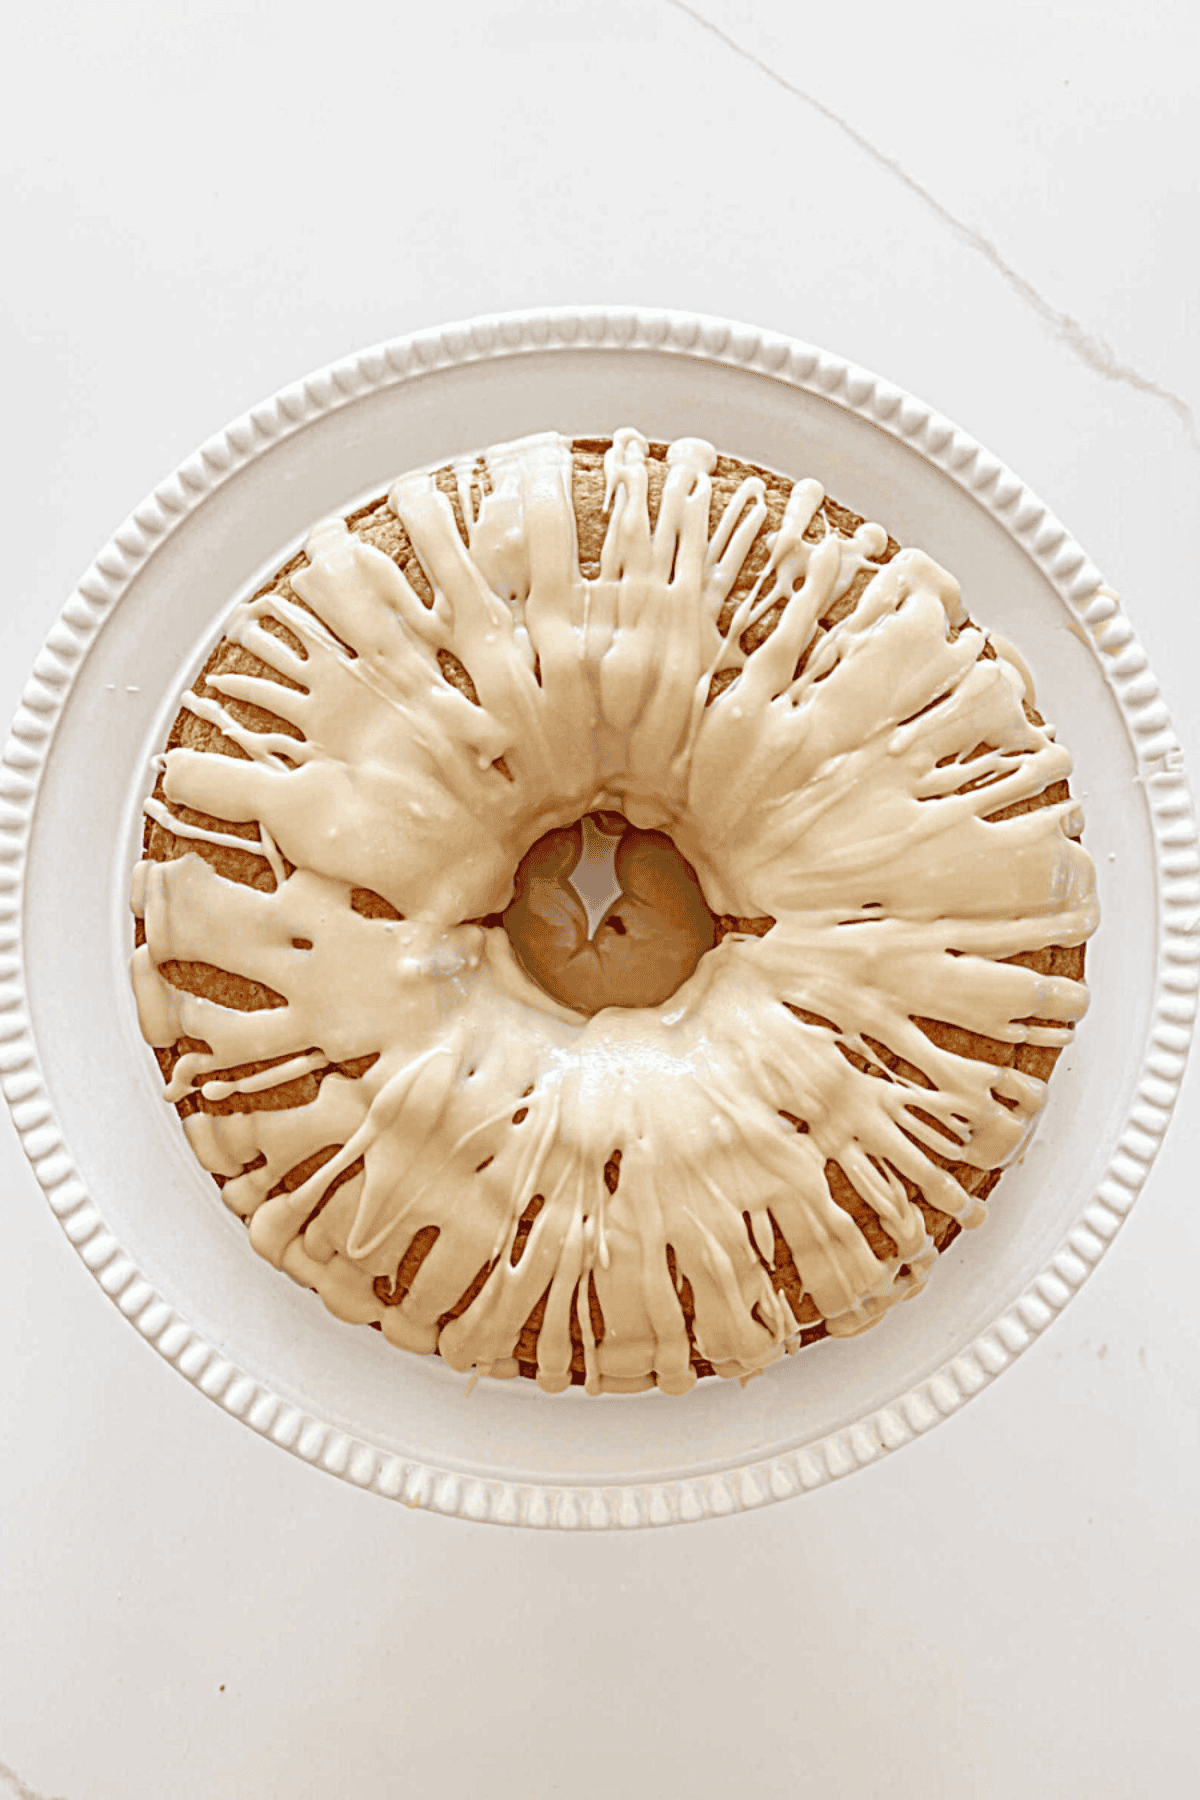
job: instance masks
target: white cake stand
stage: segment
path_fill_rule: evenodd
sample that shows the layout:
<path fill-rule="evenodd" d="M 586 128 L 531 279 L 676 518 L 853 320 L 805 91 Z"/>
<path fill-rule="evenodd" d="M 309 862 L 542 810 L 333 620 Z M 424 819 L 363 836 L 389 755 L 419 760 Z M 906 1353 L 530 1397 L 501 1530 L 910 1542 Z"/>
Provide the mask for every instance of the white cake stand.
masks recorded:
<path fill-rule="evenodd" d="M 0 978 L 0 1076 L 28 1157 L 65 1234 L 119 1309 L 166 1360 L 234 1417 L 315 1466 L 387 1497 L 461 1517 L 541 1527 L 630 1527 L 704 1518 L 802 1493 L 882 1457 L 951 1414 L 1024 1351 L 1087 1277 L 1134 1201 L 1169 1120 L 1192 1030 L 1200 968 L 1200 857 L 1182 761 L 1157 684 L 1118 601 L 1061 526 L 1013 475 L 955 427 L 891 385 L 824 352 L 743 326 L 677 313 L 599 308 L 503 316 L 423 333 L 362 353 L 282 392 L 215 437 L 158 488 L 101 552 L 49 635 L 25 692 L 0 769 L 0 892 L 6 952 Z M 345 1326 L 249 1251 L 245 1232 L 191 1156 L 138 1031 L 125 967 L 132 941 L 127 899 L 151 757 L 231 606 L 296 549 L 311 521 L 381 493 L 397 473 L 540 429 L 601 436 L 627 423 L 658 439 L 690 434 L 793 476 L 816 475 L 838 499 L 930 553 L 959 577 L 971 615 L 1017 644 L 1035 673 L 1040 707 L 1073 751 L 1104 915 L 1087 957 L 1092 1009 L 1060 1062 L 1037 1136 L 997 1191 L 985 1228 L 944 1255 L 925 1294 L 858 1340 L 822 1342 L 748 1384 L 703 1382 L 686 1398 L 545 1396 L 529 1382 L 467 1384 L 438 1360 L 395 1352 L 373 1331 Z"/>

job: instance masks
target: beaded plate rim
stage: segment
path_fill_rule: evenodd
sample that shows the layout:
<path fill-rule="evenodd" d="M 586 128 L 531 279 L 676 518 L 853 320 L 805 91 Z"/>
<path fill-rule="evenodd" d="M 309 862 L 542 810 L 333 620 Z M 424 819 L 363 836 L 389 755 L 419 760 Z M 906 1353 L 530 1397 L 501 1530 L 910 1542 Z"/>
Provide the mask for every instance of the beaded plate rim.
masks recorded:
<path fill-rule="evenodd" d="M 489 1523 L 568 1529 L 632 1528 L 694 1521 L 752 1509 L 824 1486 L 876 1461 L 928 1431 L 988 1385 L 1041 1334 L 1085 1281 L 1130 1211 L 1165 1134 L 1184 1072 L 1200 983 L 1200 860 L 1195 815 L 1179 744 L 1149 662 L 1115 596 L 1063 526 L 1008 468 L 954 424 L 890 382 L 822 349 L 753 326 L 675 310 L 593 306 L 504 313 L 427 329 L 357 352 L 279 391 L 208 440 L 136 507 L 85 573 L 50 631 L 25 687 L 0 764 L 0 1083 L 34 1174 L 69 1241 L 106 1294 L 154 1348 L 205 1395 L 262 1435 L 318 1469 L 412 1507 Z M 455 365 L 572 348 L 659 351 L 743 368 L 832 402 L 917 451 L 994 516 L 1052 585 L 1092 644 L 1133 746 L 1154 832 L 1159 939 L 1153 1006 L 1139 1077 L 1109 1165 L 1069 1229 L 1021 1294 L 965 1349 L 887 1406 L 815 1442 L 750 1464 L 679 1479 L 601 1486 L 538 1484 L 471 1476 L 389 1453 L 294 1406 L 225 1356 L 156 1292 L 100 1216 L 59 1129 L 34 1044 L 25 978 L 22 903 L 27 852 L 42 773 L 63 706 L 92 641 L 150 554 L 235 472 L 314 419 L 374 392 Z"/>

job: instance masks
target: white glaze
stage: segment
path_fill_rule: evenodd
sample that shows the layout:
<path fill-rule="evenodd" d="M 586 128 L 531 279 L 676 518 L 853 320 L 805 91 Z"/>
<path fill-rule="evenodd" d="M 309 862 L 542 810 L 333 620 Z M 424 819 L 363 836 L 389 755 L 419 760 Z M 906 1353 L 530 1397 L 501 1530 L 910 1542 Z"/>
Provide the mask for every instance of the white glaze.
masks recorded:
<path fill-rule="evenodd" d="M 1040 1081 L 937 1049 L 911 1019 L 929 1015 L 1008 1042 L 1065 1043 L 1087 1000 L 1082 984 L 1041 977 L 996 959 L 1088 935 L 1097 913 L 1073 805 L 989 823 L 986 816 L 1066 776 L 1068 755 L 1024 714 L 1022 675 L 967 625 L 954 580 L 916 550 L 896 556 L 794 674 L 821 615 L 887 541 L 879 526 L 805 540 L 823 495 L 815 481 L 797 483 L 763 575 L 722 638 L 716 617 L 766 516 L 761 482 L 748 478 L 709 540 L 710 445 L 675 443 L 654 532 L 647 522 L 645 440 L 626 430 L 607 455 L 610 520 L 597 580 L 579 575 L 568 441 L 549 434 L 488 452 L 486 498 L 466 461 L 458 472 L 469 547 L 429 476 L 405 477 L 390 496 L 435 591 L 428 610 L 392 562 L 332 520 L 314 529 L 294 588 L 331 628 L 278 595 L 239 607 L 228 633 L 304 690 L 236 674 L 209 679 L 218 695 L 261 703 L 304 737 L 240 728 L 216 700 L 184 700 L 246 751 L 248 761 L 174 750 L 165 765 L 167 801 L 258 827 L 278 885 L 268 894 L 222 880 L 198 856 L 140 865 L 133 900 L 147 927 L 133 970 L 144 1034 L 163 1047 L 186 1033 L 212 1046 L 179 1061 L 168 1098 L 248 1061 L 289 1058 L 267 1081 L 372 1053 L 379 1059 L 360 1080 L 327 1074 L 312 1106 L 186 1121 L 193 1148 L 251 1224 L 252 1242 L 345 1318 L 378 1320 L 393 1341 L 483 1373 L 512 1374 L 516 1332 L 549 1287 L 537 1367 L 543 1387 L 567 1385 L 575 1310 L 592 1391 L 690 1387 L 689 1346 L 665 1251 L 692 1284 L 697 1348 L 724 1375 L 753 1373 L 794 1342 L 799 1326 L 766 1272 L 776 1221 L 831 1332 L 857 1331 L 922 1281 L 933 1251 L 898 1175 L 968 1226 L 983 1212 L 919 1147 L 948 1148 L 913 1107 L 955 1133 L 959 1161 L 991 1169 L 1017 1155 L 1045 1094 Z M 518 859 L 543 831 L 601 808 L 671 833 L 717 910 L 778 920 L 765 939 L 727 938 L 664 1006 L 577 1016 L 544 996 L 517 967 L 503 932 L 460 923 L 503 908 Z M 212 962 L 268 984 L 287 1005 L 243 1014 L 178 991 L 157 973 L 168 958 Z M 837 1161 L 897 1245 L 884 1263 L 829 1194 L 824 1163 Z M 441 1232 L 402 1306 L 385 1306 L 373 1288 L 425 1225 Z M 922 1071 L 932 1088 L 865 1076 L 836 1047 L 843 1043 L 876 1067 L 871 1038 Z M 265 1198 L 287 1170 L 330 1143 L 346 1146 L 295 1194 Z M 406 916 L 399 924 L 361 918 L 349 908 L 351 885 L 376 889 Z M 788 602 L 776 631 L 747 659 L 738 639 L 777 597 Z M 451 650 L 473 677 L 478 707 L 443 680 L 436 652 Z M 496 1265 L 470 1308 L 438 1334 L 437 1321 L 488 1262 Z M 518 1263 L 510 1260 L 519 1217 L 536 1194 L 545 1199 Z M 362 1157 L 365 1166 L 308 1222 L 333 1178 Z M 262 626 L 267 615 L 286 625 L 305 649 L 299 658 Z M 591 1278 L 607 1323 L 593 1345 L 586 1293 Z M 706 707 L 713 674 L 728 667 L 740 677 Z M 834 1022 L 838 1031 L 798 1022 L 783 1001 Z M 615 1195 L 602 1176 L 613 1150 L 623 1153 Z M 963 765 L 982 740 L 996 749 Z"/>

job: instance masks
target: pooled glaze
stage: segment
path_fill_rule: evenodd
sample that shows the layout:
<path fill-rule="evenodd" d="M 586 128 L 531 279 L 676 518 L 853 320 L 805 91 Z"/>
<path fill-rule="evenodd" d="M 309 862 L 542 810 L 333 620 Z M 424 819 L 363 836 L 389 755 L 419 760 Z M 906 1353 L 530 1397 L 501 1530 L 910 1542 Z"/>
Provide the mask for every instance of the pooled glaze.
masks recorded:
<path fill-rule="evenodd" d="M 686 1390 L 696 1378 L 678 1289 L 691 1284 L 695 1351 L 724 1376 L 753 1374 L 796 1343 L 801 1322 L 771 1280 L 776 1227 L 790 1247 L 811 1311 L 834 1335 L 859 1331 L 922 1282 L 935 1252 L 911 1192 L 969 1227 L 984 1214 L 938 1158 L 992 1170 L 1018 1155 L 1045 1096 L 1040 1080 L 938 1047 L 913 1020 L 931 1017 L 1007 1043 L 1065 1044 L 1087 1003 L 1083 983 L 1040 975 L 1003 958 L 1085 938 L 1097 922 L 1093 880 L 1073 802 L 992 818 L 1067 776 L 1070 757 L 1024 709 L 1024 675 L 968 622 L 953 578 L 915 549 L 878 566 L 888 540 L 879 526 L 806 537 L 824 497 L 815 480 L 795 484 L 765 566 L 722 635 L 717 618 L 768 515 L 761 479 L 748 476 L 709 536 L 713 447 L 693 438 L 672 444 L 655 527 L 650 528 L 645 439 L 626 429 L 606 453 L 608 526 L 595 579 L 579 571 L 570 441 L 551 433 L 496 448 L 455 468 L 466 537 L 430 475 L 404 476 L 389 494 L 434 595 L 428 606 L 393 561 L 333 519 L 314 528 L 291 586 L 306 606 L 273 592 L 237 607 L 226 634 L 287 680 L 217 673 L 183 705 L 218 726 L 244 757 L 171 749 L 153 815 L 175 833 L 261 853 L 275 876 L 273 892 L 225 880 L 195 853 L 138 865 L 132 902 L 146 929 L 132 971 L 144 1036 L 156 1047 L 203 1040 L 175 1063 L 166 1097 L 257 1092 L 324 1070 L 314 1101 L 267 1111 L 192 1112 L 183 1128 L 261 1252 L 347 1319 L 378 1322 L 391 1341 L 482 1374 L 513 1375 L 517 1334 L 544 1295 L 536 1374 L 545 1389 L 566 1387 L 577 1340 L 591 1391 Z M 717 912 L 776 920 L 766 937 L 726 936 L 661 1004 L 578 1013 L 547 995 L 521 970 L 502 926 L 473 923 L 507 907 L 518 862 L 544 833 L 604 810 L 671 837 Z M 169 960 L 205 962 L 266 985 L 281 1003 L 244 1012 L 180 990 L 159 972 Z M 830 1193 L 825 1166 L 837 1163 L 895 1246 L 881 1257 Z M 255 731 L 235 721 L 223 701 L 252 701 L 294 729 Z M 259 830 L 259 841 L 177 822 L 179 807 Z M 366 919 L 351 907 L 352 888 L 371 888 L 404 916 Z M 825 631 L 818 622 L 864 570 L 871 578 L 851 611 Z M 293 1192 L 276 1191 L 291 1169 L 331 1146 L 337 1151 Z M 426 1252 L 402 1298 L 394 1285 L 404 1254 L 420 1233 Z M 776 629 L 750 653 L 743 634 L 780 602 Z M 469 672 L 477 704 L 446 680 L 439 651 Z M 376 1058 L 356 1079 L 333 1065 Z M 238 1081 L 242 1064 L 277 1063 Z"/>

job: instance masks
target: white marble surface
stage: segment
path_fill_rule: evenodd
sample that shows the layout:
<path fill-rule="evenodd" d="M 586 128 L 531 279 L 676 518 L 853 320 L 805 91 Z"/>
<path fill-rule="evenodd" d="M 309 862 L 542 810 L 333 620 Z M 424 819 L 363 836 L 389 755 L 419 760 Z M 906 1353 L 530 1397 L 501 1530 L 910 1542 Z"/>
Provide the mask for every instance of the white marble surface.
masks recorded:
<path fill-rule="evenodd" d="M 943 0 L 800 12 L 788 3 L 464 0 L 457 8 L 112 5 L 88 11 L 55 0 L 10 26 L 0 223 L 5 248 L 5 580 L 0 597 L 0 712 L 10 714 L 40 641 L 79 573 L 133 504 L 203 438 L 264 394 L 346 351 L 426 324 L 515 306 L 621 299 L 742 317 L 830 347 L 919 393 L 1013 466 L 1068 525 L 1121 594 L 1157 669 L 1194 773 L 1200 764 L 1194 535 L 1197 497 L 1197 31 L 1191 6 L 1073 0 L 972 14 Z M 130 1331 L 66 1245 L 4 1120 L 0 1122 L 0 1506 L 0 1794 L 85 1800 L 407 1794 L 789 1796 L 812 1783 L 837 1796 L 1189 1795 L 1195 1791 L 1194 1687 L 1200 1458 L 1194 1312 L 1200 1066 L 1194 1064 L 1169 1140 L 1142 1199 L 1093 1279 L 1041 1341 L 966 1412 L 876 1469 L 767 1512 L 662 1532 L 584 1539 L 478 1528 L 389 1506 L 297 1464 L 205 1402 Z"/>

